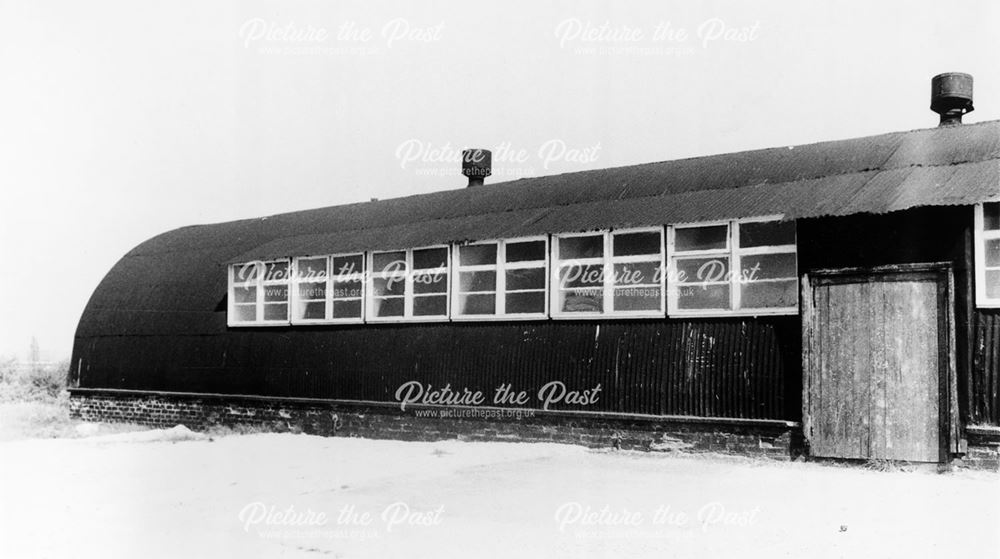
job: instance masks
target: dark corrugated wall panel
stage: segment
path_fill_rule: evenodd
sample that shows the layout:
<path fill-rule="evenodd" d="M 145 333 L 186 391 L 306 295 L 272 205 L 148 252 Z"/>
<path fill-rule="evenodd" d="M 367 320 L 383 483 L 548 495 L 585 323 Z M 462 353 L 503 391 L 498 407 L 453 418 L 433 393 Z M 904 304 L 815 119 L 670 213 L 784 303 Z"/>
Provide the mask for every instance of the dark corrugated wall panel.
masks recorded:
<path fill-rule="evenodd" d="M 642 414 L 797 420 L 798 401 L 789 401 L 787 386 L 799 382 L 800 331 L 797 316 L 765 319 L 536 322 L 506 323 L 455 323 L 324 328 L 234 329 L 225 335 L 172 337 L 169 343 L 156 336 L 107 337 L 79 340 L 81 386 L 89 387 L 343 399 L 394 402 L 396 388 L 408 381 L 482 391 L 490 403 L 497 387 L 509 383 L 514 391 L 527 391 L 535 408 L 538 390 L 549 381 L 563 381 L 569 390 L 602 387 L 598 402 L 594 406 L 559 405 L 554 408 Z"/>
<path fill-rule="evenodd" d="M 973 385 L 972 422 L 978 424 L 1000 425 L 1000 310 L 979 310 L 974 313 L 974 334 L 972 380 Z"/>

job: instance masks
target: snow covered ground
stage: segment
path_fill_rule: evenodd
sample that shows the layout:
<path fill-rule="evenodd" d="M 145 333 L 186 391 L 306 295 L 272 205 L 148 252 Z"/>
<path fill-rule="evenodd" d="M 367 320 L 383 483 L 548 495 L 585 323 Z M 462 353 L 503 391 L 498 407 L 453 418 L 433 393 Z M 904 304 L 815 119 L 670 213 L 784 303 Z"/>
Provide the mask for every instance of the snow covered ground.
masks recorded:
<path fill-rule="evenodd" d="M 1000 557 L 1000 476 L 987 473 L 877 472 L 854 468 L 729 458 L 595 451 L 566 445 L 456 442 L 416 443 L 279 434 L 237 435 L 214 438 L 177 428 L 165 431 L 137 432 L 69 439 L 0 442 L 0 557 L 112 558 L 125 557 L 574 557 Z"/>

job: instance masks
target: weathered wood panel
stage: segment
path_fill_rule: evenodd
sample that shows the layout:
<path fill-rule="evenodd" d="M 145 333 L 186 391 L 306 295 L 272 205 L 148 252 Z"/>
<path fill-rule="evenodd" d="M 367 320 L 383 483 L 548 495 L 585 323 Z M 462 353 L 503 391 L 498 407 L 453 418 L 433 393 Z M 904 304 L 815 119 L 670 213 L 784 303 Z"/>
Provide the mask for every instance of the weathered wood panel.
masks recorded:
<path fill-rule="evenodd" d="M 877 403 L 873 408 L 878 414 L 872 425 L 873 439 L 872 458 L 934 461 L 938 459 L 940 442 L 939 407 L 940 393 L 939 348 L 939 307 L 937 282 L 932 279 L 921 281 L 880 282 L 870 284 L 873 297 L 871 304 L 880 317 L 872 332 L 879 332 L 873 337 L 880 350 L 876 364 L 878 378 L 875 388 Z"/>
<path fill-rule="evenodd" d="M 818 456 L 857 459 L 884 459 L 937 462 L 941 457 L 942 425 L 947 423 L 947 414 L 942 414 L 942 390 L 947 387 L 948 360 L 950 338 L 941 330 L 951 324 L 945 318 L 948 289 L 942 287 L 942 276 L 936 273 L 862 274 L 817 274 L 807 280 L 812 287 L 805 289 L 806 320 L 805 329 L 805 424 L 812 454 Z"/>

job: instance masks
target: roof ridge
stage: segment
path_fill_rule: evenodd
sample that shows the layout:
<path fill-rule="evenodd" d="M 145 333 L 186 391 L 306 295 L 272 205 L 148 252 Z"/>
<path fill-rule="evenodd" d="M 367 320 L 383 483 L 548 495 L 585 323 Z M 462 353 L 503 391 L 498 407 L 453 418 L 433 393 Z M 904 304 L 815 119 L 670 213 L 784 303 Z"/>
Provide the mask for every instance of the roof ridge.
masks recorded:
<path fill-rule="evenodd" d="M 785 146 L 773 146 L 741 151 L 737 151 L 642 163 L 521 178 L 503 182 L 492 183 L 486 188 L 529 188 L 534 181 L 555 180 L 566 180 L 566 177 L 624 170 L 637 170 L 654 166 L 685 162 L 704 161 L 728 156 L 756 154 L 806 148 L 813 149 L 825 146 L 870 140 L 879 138 L 902 137 L 915 134 L 931 134 L 946 130 L 951 131 L 1000 125 L 1000 120 L 990 120 L 948 128 L 934 127 L 898 131 L 848 138 Z M 337 208 L 345 209 L 390 204 L 399 204 L 432 196 L 459 195 L 475 196 L 473 192 L 464 187 L 458 187 L 419 193 L 373 201 L 361 201 L 302 209 L 256 217 L 202 224 L 207 225 L 232 224 L 259 221 L 312 212 L 321 212 Z M 888 168 L 884 167 L 899 151 L 901 145 L 895 148 L 878 166 L 824 173 L 799 177 L 795 180 L 812 180 L 824 177 L 833 177 L 851 174 L 910 167 L 957 165 L 967 163 L 1000 159 L 1000 156 L 983 159 L 967 159 L 934 165 L 911 164 Z M 728 190 L 754 185 L 746 184 L 735 187 L 703 188 L 696 190 L 703 191 Z M 627 183 L 624 188 L 618 191 L 614 199 L 620 199 L 627 188 Z M 463 214 L 449 217 L 460 217 L 478 214 Z M 633 197 L 639 199 L 656 195 Z M 560 207 L 572 204 L 560 204 L 555 207 Z M 519 209 L 532 209 L 528 207 Z"/>
<path fill-rule="evenodd" d="M 908 165 L 886 169 L 878 168 L 868 168 L 780 182 L 761 182 L 736 186 L 702 189 L 666 194 L 650 194 L 626 198 L 633 201 L 658 198 L 668 195 L 680 195 L 692 193 L 731 191 L 768 185 L 775 187 L 816 180 L 828 177 L 841 177 L 849 175 L 873 174 L 863 183 L 867 186 L 878 173 L 893 171 L 910 170 L 909 175 L 916 169 L 925 169 L 955 167 L 963 165 L 996 161 L 1000 162 L 1000 156 L 982 160 L 969 160 L 936 165 Z M 410 221 L 398 225 L 402 228 L 443 221 L 462 219 L 485 215 L 500 215 L 506 213 L 540 211 L 602 203 L 610 200 L 599 199 L 595 200 L 576 201 L 550 205 L 539 205 L 505 209 L 499 211 L 483 213 L 464 213 Z M 346 227 L 316 232 L 274 237 L 268 243 L 282 239 L 316 237 L 352 231 L 361 231 L 383 229 L 384 225 L 366 226 L 360 227 Z M 616 196 L 615 200 L 624 200 Z"/>

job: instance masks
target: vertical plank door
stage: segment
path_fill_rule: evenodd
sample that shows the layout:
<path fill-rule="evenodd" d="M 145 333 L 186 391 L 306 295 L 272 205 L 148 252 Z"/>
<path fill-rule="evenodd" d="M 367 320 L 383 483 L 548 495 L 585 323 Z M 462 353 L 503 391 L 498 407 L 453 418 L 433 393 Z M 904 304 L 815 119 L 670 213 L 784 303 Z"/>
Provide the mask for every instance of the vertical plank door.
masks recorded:
<path fill-rule="evenodd" d="M 942 332 L 942 298 L 938 274 L 891 273 L 870 275 L 861 274 L 811 278 L 808 288 L 811 292 L 804 315 L 806 336 L 804 347 L 806 436 L 813 456 L 855 459 L 877 459 L 936 462 L 941 459 L 941 418 L 940 409 Z"/>

